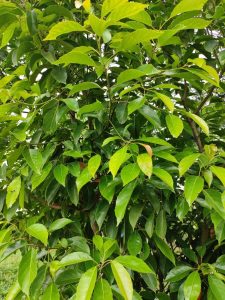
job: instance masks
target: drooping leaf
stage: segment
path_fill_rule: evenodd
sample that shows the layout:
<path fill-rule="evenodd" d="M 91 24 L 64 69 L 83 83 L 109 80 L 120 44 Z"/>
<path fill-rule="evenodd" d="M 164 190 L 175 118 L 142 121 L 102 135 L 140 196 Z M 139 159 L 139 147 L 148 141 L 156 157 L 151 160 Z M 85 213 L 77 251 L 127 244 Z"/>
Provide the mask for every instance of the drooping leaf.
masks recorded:
<path fill-rule="evenodd" d="M 39 240 L 46 246 L 47 246 L 48 240 L 48 231 L 46 227 L 42 224 L 38 223 L 34 224 L 33 224 L 26 229 L 27 233 L 33 237 Z"/>
<path fill-rule="evenodd" d="M 171 134 L 174 138 L 178 138 L 182 132 L 183 130 L 183 123 L 181 119 L 177 116 L 170 114 L 166 116 L 166 123 L 169 130 Z"/>
<path fill-rule="evenodd" d="M 155 232 L 159 238 L 164 239 L 166 235 L 167 230 L 167 226 L 166 215 L 164 210 L 160 210 L 160 211 L 157 216 L 156 219 Z"/>
<path fill-rule="evenodd" d="M 172 282 L 176 282 L 181 280 L 187 276 L 193 269 L 193 268 L 187 265 L 181 265 L 174 268 L 167 274 L 166 279 L 167 281 Z"/>
<path fill-rule="evenodd" d="M 222 300 L 224 298 L 224 294 L 223 292 L 225 288 L 225 285 L 222 280 L 221 280 L 217 278 L 213 275 L 209 275 L 208 278 L 209 286 L 212 293 L 216 300 Z"/>
<path fill-rule="evenodd" d="M 46 178 L 50 172 L 52 168 L 52 165 L 50 161 L 42 170 L 40 175 L 36 173 L 33 174 L 31 180 L 32 186 L 32 190 L 36 189 Z"/>
<path fill-rule="evenodd" d="M 174 189 L 174 185 L 172 176 L 165 170 L 157 167 L 154 167 L 153 170 L 153 174 L 159 178 L 165 183 L 173 190 Z"/>
<path fill-rule="evenodd" d="M 180 177 L 184 175 L 186 172 L 194 163 L 200 155 L 199 153 L 194 153 L 196 154 L 192 154 L 185 157 L 181 160 L 178 167 L 179 169 L 179 173 Z"/>
<path fill-rule="evenodd" d="M 193 176 L 188 176 L 185 181 L 184 190 L 184 195 L 190 207 L 194 201 L 195 201 L 199 194 L 203 189 L 204 185 L 204 181 L 202 177 L 198 176 L 195 176 L 191 175 Z"/>
<path fill-rule="evenodd" d="M 143 205 L 139 204 L 136 205 L 131 207 L 129 214 L 129 221 L 133 229 L 133 231 L 135 227 L 139 218 L 141 215 L 143 209 Z"/>
<path fill-rule="evenodd" d="M 61 164 L 58 164 L 60 165 L 57 165 L 54 169 L 53 173 L 55 178 L 59 183 L 65 187 L 66 176 L 67 176 L 69 170 L 68 169 L 65 165 Z"/>
<path fill-rule="evenodd" d="M 154 242 L 155 242 L 157 247 L 163 254 L 165 256 L 175 265 L 175 259 L 174 255 L 172 251 L 166 242 L 160 238 L 155 235 L 154 236 Z"/>
<path fill-rule="evenodd" d="M 126 161 L 127 155 L 127 151 L 128 147 L 126 146 L 124 146 L 124 147 L 116 151 L 111 157 L 109 163 L 109 169 L 113 176 L 114 179 L 118 171 L 122 164 Z"/>
<path fill-rule="evenodd" d="M 121 177 L 124 186 L 130 182 L 137 178 L 140 172 L 140 169 L 137 164 L 133 163 L 132 163 L 123 167 L 121 171 Z"/>
<path fill-rule="evenodd" d="M 96 155 L 90 158 L 88 162 L 88 167 L 89 173 L 90 173 L 92 177 L 94 177 L 96 172 L 98 169 L 101 163 L 101 156 L 97 154 Z"/>
<path fill-rule="evenodd" d="M 144 153 L 143 154 L 139 154 L 137 157 L 137 161 L 138 165 L 143 173 L 150 178 L 152 174 L 152 158 L 148 155 L 150 154 Z"/>
<path fill-rule="evenodd" d="M 214 174 L 216 175 L 223 184 L 225 188 L 225 168 L 216 166 L 211 166 L 210 169 L 213 173 Z"/>

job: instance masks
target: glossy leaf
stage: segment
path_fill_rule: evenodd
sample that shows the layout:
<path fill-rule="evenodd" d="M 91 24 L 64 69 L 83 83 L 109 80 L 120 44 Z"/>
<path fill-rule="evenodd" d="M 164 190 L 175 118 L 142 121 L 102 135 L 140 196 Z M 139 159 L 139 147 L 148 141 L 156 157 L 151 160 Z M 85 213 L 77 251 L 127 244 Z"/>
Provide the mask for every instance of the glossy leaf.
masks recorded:
<path fill-rule="evenodd" d="M 6 202 L 7 207 L 9 208 L 14 204 L 18 197 L 20 192 L 21 186 L 21 177 L 19 176 L 15 178 L 14 178 L 12 182 L 8 185 L 7 189 Z"/>
<path fill-rule="evenodd" d="M 95 175 L 95 174 L 99 167 L 101 163 L 101 156 L 97 154 L 98 155 L 96 155 L 89 159 L 88 164 L 88 170 L 89 172 L 92 176 L 93 178 Z"/>
<path fill-rule="evenodd" d="M 180 177 L 184 175 L 186 172 L 194 163 L 198 158 L 201 155 L 198 153 L 194 153 L 196 154 L 192 154 L 185 157 L 181 160 L 178 167 L 179 169 L 179 173 Z"/>
<path fill-rule="evenodd" d="M 152 158 L 148 155 L 150 154 L 144 153 L 137 156 L 137 161 L 138 165 L 143 173 L 150 178 L 152 174 Z"/>
<path fill-rule="evenodd" d="M 172 12 L 170 17 L 173 17 L 177 15 L 185 12 L 198 10 L 202 10 L 202 9 L 204 5 L 208 0 L 200 0 L 196 2 L 197 1 L 191 0 L 182 0 L 176 5 Z"/>
<path fill-rule="evenodd" d="M 47 246 L 48 240 L 48 231 L 46 227 L 42 224 L 37 223 L 30 226 L 26 229 L 27 233 L 33 237 L 39 240 L 46 246 Z"/>
<path fill-rule="evenodd" d="M 55 179 L 62 185 L 65 187 L 66 176 L 67 176 L 69 170 L 68 169 L 65 165 L 61 164 L 60 164 L 55 167 L 53 172 L 54 174 Z"/>
<path fill-rule="evenodd" d="M 223 184 L 225 188 L 225 168 L 215 166 L 211 166 L 210 169 L 213 173 L 214 174 L 216 175 Z"/>
<path fill-rule="evenodd" d="M 91 299 L 95 284 L 97 277 L 97 267 L 93 267 L 88 270 L 82 275 L 77 287 L 77 291 L 76 295 L 75 300 L 89 300 Z"/>
<path fill-rule="evenodd" d="M 115 177 L 118 171 L 122 164 L 126 161 L 127 155 L 127 146 L 124 146 L 124 147 L 115 152 L 111 157 L 109 163 L 109 169 L 113 176 L 113 178 Z"/>
<path fill-rule="evenodd" d="M 155 235 L 154 236 L 154 240 L 158 249 L 162 252 L 164 256 L 166 256 L 175 266 L 175 259 L 174 255 L 172 251 L 165 241 Z"/>
<path fill-rule="evenodd" d="M 60 296 L 57 286 L 53 283 L 51 283 L 46 289 L 41 299 L 44 300 L 60 300 Z"/>
<path fill-rule="evenodd" d="M 130 182 L 137 178 L 140 172 L 140 169 L 137 164 L 133 163 L 132 163 L 123 167 L 121 171 L 121 177 L 124 186 Z"/>
<path fill-rule="evenodd" d="M 119 262 L 121 264 L 127 268 L 128 268 L 134 271 L 142 273 L 153 273 L 153 272 L 149 266 L 142 260 L 141 259 L 131 255 L 127 255 L 123 256 L 120 256 L 115 259 L 115 261 Z"/>
<path fill-rule="evenodd" d="M 154 168 L 153 169 L 153 174 L 159 178 L 165 183 L 173 190 L 174 189 L 174 185 L 172 176 L 166 171 L 162 169 L 156 167 Z"/>
<path fill-rule="evenodd" d="M 49 227 L 49 231 L 52 232 L 63 228 L 67 225 L 73 222 L 73 221 L 67 218 L 62 218 L 60 219 L 55 220 L 52 224 L 51 222 L 51 225 Z"/>
<path fill-rule="evenodd" d="M 184 284 L 184 292 L 185 300 L 193 300 L 197 299 L 200 294 L 201 290 L 201 280 L 198 271 L 194 271 L 189 275 Z"/>
<path fill-rule="evenodd" d="M 169 130 L 171 134 L 174 138 L 178 138 L 182 132 L 183 130 L 183 123 L 181 119 L 177 116 L 170 114 L 166 116 L 166 123 Z"/>
<path fill-rule="evenodd" d="M 107 280 L 100 278 L 97 282 L 95 286 L 93 296 L 93 300 L 113 300 L 113 296 L 111 288 Z"/>
<path fill-rule="evenodd" d="M 192 204 L 196 199 L 203 189 L 204 185 L 204 181 L 202 177 L 196 176 L 188 176 L 185 181 L 184 190 L 184 194 L 187 201 L 190 207 Z"/>

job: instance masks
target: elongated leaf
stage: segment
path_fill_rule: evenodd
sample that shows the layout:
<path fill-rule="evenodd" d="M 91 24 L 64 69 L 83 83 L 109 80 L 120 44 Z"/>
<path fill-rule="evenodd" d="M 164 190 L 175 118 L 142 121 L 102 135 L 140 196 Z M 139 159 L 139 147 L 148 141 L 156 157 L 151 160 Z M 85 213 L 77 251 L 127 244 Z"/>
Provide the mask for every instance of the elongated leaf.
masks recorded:
<path fill-rule="evenodd" d="M 28 296 L 29 296 L 29 291 L 31 284 L 35 278 L 37 274 L 37 253 L 35 249 L 31 249 L 24 255 L 20 263 L 18 273 L 18 281 L 22 291 Z"/>
<path fill-rule="evenodd" d="M 19 176 L 15 178 L 14 178 L 12 182 L 8 185 L 7 189 L 6 202 L 7 207 L 9 208 L 14 204 L 18 197 L 20 192 L 21 186 L 21 177 Z"/>
<path fill-rule="evenodd" d="M 77 287 L 77 291 L 76 295 L 75 300 L 90 300 L 92 295 L 97 277 L 97 267 L 93 267 L 87 271 L 82 275 Z"/>
<path fill-rule="evenodd" d="M 135 179 L 136 178 L 137 178 L 140 172 L 140 169 L 137 164 L 133 163 L 126 165 L 121 171 L 121 178 L 123 182 L 123 184 L 124 186 Z"/>
<path fill-rule="evenodd" d="M 67 225 L 73 222 L 73 221 L 67 218 L 62 218 L 60 219 L 55 220 L 52 224 L 51 222 L 51 225 L 49 227 L 49 231 L 52 232 L 63 228 Z"/>
<path fill-rule="evenodd" d="M 113 300 L 113 296 L 111 288 L 108 282 L 104 279 L 100 278 L 97 282 L 95 286 L 93 296 L 93 300 Z"/>
<path fill-rule="evenodd" d="M 98 169 L 101 163 L 101 156 L 97 154 L 96 155 L 89 159 L 88 164 L 88 170 L 92 177 L 94 177 L 96 172 Z"/>
<path fill-rule="evenodd" d="M 133 229 L 133 231 L 135 227 L 139 218 L 141 215 L 143 209 L 143 205 L 138 204 L 136 205 L 131 207 L 129 214 L 129 221 Z"/>
<path fill-rule="evenodd" d="M 86 167 L 86 168 L 82 170 L 81 174 L 77 177 L 76 184 L 78 192 L 79 193 L 82 187 L 90 181 L 92 177 L 90 173 L 89 172 L 88 167 Z"/>
<path fill-rule="evenodd" d="M 166 95 L 161 93 L 155 92 L 155 94 L 157 97 L 158 98 L 163 101 L 163 102 L 172 113 L 174 110 L 174 104 L 172 100 Z"/>
<path fill-rule="evenodd" d="M 192 267 L 185 265 L 181 265 L 174 268 L 167 274 L 166 279 L 167 281 L 171 282 L 175 282 L 179 281 L 187 276 L 193 269 Z"/>
<path fill-rule="evenodd" d="M 124 147 L 115 152 L 111 157 L 109 163 L 109 169 L 113 176 L 114 179 L 118 171 L 122 164 L 126 161 L 127 155 L 127 151 L 128 147 L 126 146 L 124 146 Z"/>
<path fill-rule="evenodd" d="M 216 166 L 211 166 L 210 169 L 213 173 L 213 174 L 217 176 L 219 180 L 223 183 L 223 184 L 225 188 L 225 168 Z"/>
<path fill-rule="evenodd" d="M 13 36 L 15 30 L 17 26 L 17 24 L 15 21 L 9 25 L 4 31 L 2 35 L 2 39 L 0 47 L 0 49 L 6 46 L 9 42 Z"/>
<path fill-rule="evenodd" d="M 60 262 L 60 267 L 63 267 L 79 263 L 91 260 L 93 259 L 86 253 L 82 252 L 74 252 L 72 253 L 71 253 L 62 258 L 62 260 Z"/>
<path fill-rule="evenodd" d="M 194 271 L 189 275 L 184 284 L 184 292 L 185 300 L 196 300 L 200 294 L 201 290 L 201 280 L 198 271 Z"/>
<path fill-rule="evenodd" d="M 47 246 L 48 240 L 48 231 L 46 227 L 43 224 L 37 223 L 30 226 L 26 229 L 27 233 L 33 237 L 34 237 L 39 240 L 46 246 Z"/>
<path fill-rule="evenodd" d="M 159 117 L 156 111 L 149 107 L 150 106 L 144 105 L 139 109 L 139 112 L 155 127 L 159 129 L 160 127 L 161 129 L 161 122 Z"/>
<path fill-rule="evenodd" d="M 34 173 L 31 178 L 32 187 L 32 191 L 38 187 L 46 178 L 50 172 L 52 168 L 52 163 L 49 162 L 43 169 L 41 172 L 41 175 Z"/>
<path fill-rule="evenodd" d="M 61 164 L 58 164 L 60 165 L 57 165 L 54 169 L 53 173 L 55 178 L 59 183 L 65 187 L 66 176 L 67 176 L 69 170 L 68 169 L 65 165 Z"/>
<path fill-rule="evenodd" d="M 202 177 L 196 176 L 188 176 L 185 181 L 184 190 L 184 194 L 187 201 L 190 207 L 194 201 L 195 201 L 199 194 L 203 189 L 204 185 L 204 181 Z"/>
<path fill-rule="evenodd" d="M 115 259 L 115 261 L 119 262 L 119 263 L 128 268 L 134 271 L 141 273 L 154 273 L 152 269 L 141 259 L 131 255 L 126 255 L 124 256 L 120 256 Z"/>
<path fill-rule="evenodd" d="M 179 173 L 180 177 L 184 175 L 186 172 L 194 163 L 200 155 L 199 153 L 194 153 L 196 154 L 192 154 L 185 157 L 181 160 L 178 167 L 179 169 Z"/>
<path fill-rule="evenodd" d="M 46 289 L 41 299 L 44 300 L 60 300 L 60 296 L 57 286 L 53 283 L 51 283 Z"/>
<path fill-rule="evenodd" d="M 181 133 L 182 133 L 183 129 L 183 123 L 181 119 L 177 116 L 170 114 L 166 116 L 166 123 L 169 130 L 171 134 L 174 138 L 178 138 Z"/>
<path fill-rule="evenodd" d="M 195 123 L 199 125 L 199 126 L 206 135 L 209 135 L 209 128 L 207 124 L 203 119 L 196 115 L 192 113 L 188 112 L 181 112 L 184 114 L 188 117 L 192 119 Z"/>
<path fill-rule="evenodd" d="M 73 95 L 80 92 L 81 91 L 83 91 L 93 89 L 100 89 L 101 87 L 97 84 L 93 82 L 81 82 L 83 83 L 75 84 L 77 85 L 71 87 L 71 89 L 69 93 L 69 96 Z"/>
<path fill-rule="evenodd" d="M 152 160 L 151 156 L 148 155 L 150 154 L 144 153 L 137 156 L 137 161 L 138 165 L 143 173 L 150 178 L 152 174 Z"/>
<path fill-rule="evenodd" d="M 172 251 L 165 241 L 155 235 L 154 236 L 154 241 L 156 244 L 157 248 L 161 251 L 164 256 L 166 256 L 175 266 L 175 259 L 174 255 Z"/>
<path fill-rule="evenodd" d="M 39 149 L 26 149 L 23 151 L 23 155 L 27 163 L 34 172 L 40 175 L 41 175 L 41 172 L 43 163 L 43 159 L 41 153 L 37 150 Z"/>
<path fill-rule="evenodd" d="M 54 40 L 59 36 L 63 34 L 69 33 L 77 31 L 85 31 L 85 28 L 75 21 L 64 21 L 55 25 L 50 29 L 49 33 L 44 40 Z"/>
<path fill-rule="evenodd" d="M 174 185 L 172 176 L 166 171 L 164 169 L 156 168 L 157 167 L 153 168 L 153 174 L 159 178 L 165 183 L 173 190 L 174 188 L 173 184 Z"/>
<path fill-rule="evenodd" d="M 21 290 L 20 286 L 17 280 L 16 280 L 13 285 L 12 285 L 8 291 L 7 296 L 6 294 L 5 300 L 14 300 Z"/>
<path fill-rule="evenodd" d="M 154 212 L 150 212 L 152 213 L 147 217 L 147 220 L 145 224 L 145 229 L 150 239 L 152 237 L 154 230 Z"/>
<path fill-rule="evenodd" d="M 166 215 L 164 210 L 162 208 L 158 214 L 156 220 L 155 232 L 159 238 L 164 239 L 166 235 L 167 229 Z"/>
<path fill-rule="evenodd" d="M 101 110 L 103 110 L 104 107 L 103 104 L 99 101 L 98 100 L 95 102 L 84 106 L 79 109 L 78 114 L 80 115 L 93 112 L 97 112 Z"/>
<path fill-rule="evenodd" d="M 66 54 L 62 56 L 57 60 L 53 63 L 57 65 L 61 64 L 65 64 L 63 65 L 66 66 L 70 64 L 77 64 L 91 66 L 96 66 L 96 64 L 93 59 L 88 56 L 87 54 L 80 52 L 71 51 Z"/>
<path fill-rule="evenodd" d="M 208 0 L 197 0 L 199 1 L 191 0 L 182 0 L 175 6 L 170 16 L 170 18 L 171 18 L 177 15 L 185 12 L 198 10 L 202 10 L 202 9 L 204 5 Z"/>
<path fill-rule="evenodd" d="M 111 266 L 113 274 L 121 293 L 125 300 L 132 300 L 133 294 L 133 287 L 131 279 L 129 274 L 123 266 L 118 262 L 114 260 L 115 261 L 111 261 Z"/>
<path fill-rule="evenodd" d="M 116 201 L 115 213 L 117 220 L 117 225 L 121 222 L 124 216 L 127 206 L 129 202 L 134 189 L 136 184 L 136 182 L 131 182 L 123 188 L 121 192 L 119 194 Z"/>
<path fill-rule="evenodd" d="M 215 298 L 215 300 L 222 300 L 224 299 L 224 295 L 225 285 L 221 280 L 217 278 L 213 275 L 209 275 L 208 280 L 210 289 L 212 293 Z"/>

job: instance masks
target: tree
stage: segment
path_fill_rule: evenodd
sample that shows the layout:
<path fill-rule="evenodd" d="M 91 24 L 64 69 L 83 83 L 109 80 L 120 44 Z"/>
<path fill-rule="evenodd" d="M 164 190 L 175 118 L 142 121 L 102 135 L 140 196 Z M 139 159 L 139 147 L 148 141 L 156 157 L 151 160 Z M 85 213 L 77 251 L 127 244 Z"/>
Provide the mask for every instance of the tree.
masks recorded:
<path fill-rule="evenodd" d="M 17 280 L 8 293 L 6 299 L 106 299 L 186 299 L 223 299 L 225 287 L 224 267 L 225 213 L 224 91 L 225 87 L 223 80 L 225 58 L 224 41 L 224 1 L 191 0 L 171 1 L 133 1 L 124 0 L 86 1 L 54 0 L 30 1 L 10 1 L 0 0 L 1 51 L 0 78 L 0 154 L 1 174 L 0 209 L 1 213 L 0 256 L 1 261 L 19 249 L 22 254 Z"/>

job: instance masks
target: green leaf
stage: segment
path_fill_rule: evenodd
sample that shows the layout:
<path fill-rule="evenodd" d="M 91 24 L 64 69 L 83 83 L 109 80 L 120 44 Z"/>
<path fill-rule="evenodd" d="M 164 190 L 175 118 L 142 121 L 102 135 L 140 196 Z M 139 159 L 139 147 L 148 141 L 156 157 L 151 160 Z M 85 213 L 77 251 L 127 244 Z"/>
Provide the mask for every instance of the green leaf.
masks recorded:
<path fill-rule="evenodd" d="M 109 163 L 109 169 L 113 176 L 114 179 L 118 171 L 122 164 L 126 161 L 127 157 L 127 151 L 128 147 L 126 146 L 124 146 L 124 147 L 116 151 L 111 157 Z"/>
<path fill-rule="evenodd" d="M 166 116 L 166 122 L 168 129 L 173 137 L 176 138 L 178 138 L 182 132 L 184 127 L 183 124 L 182 120 L 177 116 L 170 114 Z"/>
<path fill-rule="evenodd" d="M 171 18 L 177 15 L 185 12 L 198 10 L 202 10 L 202 9 L 204 5 L 208 0 L 197 0 L 199 1 L 191 0 L 182 0 L 175 6 L 170 16 L 170 18 Z"/>
<path fill-rule="evenodd" d="M 116 107 L 116 115 L 117 119 L 120 124 L 124 124 L 126 122 L 128 115 L 128 107 L 126 102 L 120 102 L 122 103 L 118 103 Z"/>
<path fill-rule="evenodd" d="M 198 176 L 188 176 L 185 181 L 184 190 L 184 194 L 189 206 L 191 206 L 203 189 L 204 185 L 204 181 L 202 177 Z"/>
<path fill-rule="evenodd" d="M 123 256 L 120 256 L 115 259 L 115 261 L 119 262 L 121 264 L 127 268 L 128 268 L 134 271 L 141 273 L 154 273 L 152 269 L 141 259 L 131 255 L 127 255 Z"/>
<path fill-rule="evenodd" d="M 137 110 L 139 110 L 145 103 L 146 99 L 145 97 L 141 97 L 139 98 L 138 98 L 134 100 L 129 102 L 128 105 L 128 115 L 129 115 L 136 111 Z"/>
<path fill-rule="evenodd" d="M 99 112 L 99 111 L 104 109 L 104 107 L 102 103 L 97 100 L 97 101 L 91 104 L 85 105 L 80 108 L 78 112 L 78 115 L 81 116 L 82 114 L 94 112 Z"/>
<path fill-rule="evenodd" d="M 63 21 L 53 26 L 50 30 L 48 34 L 44 40 L 46 41 L 49 40 L 54 40 L 59 36 L 63 34 L 66 34 L 77 31 L 77 32 L 82 31 L 86 31 L 84 27 L 79 24 L 78 22 L 74 21 Z"/>
<path fill-rule="evenodd" d="M 152 174 L 152 159 L 149 154 L 145 153 L 141 154 L 140 153 L 137 157 L 137 162 L 139 167 L 144 174 L 150 178 Z"/>
<path fill-rule="evenodd" d="M 111 288 L 107 280 L 100 278 L 97 282 L 95 286 L 93 296 L 93 300 L 113 300 L 113 296 Z"/>
<path fill-rule="evenodd" d="M 72 253 L 71 253 L 62 258 L 63 259 L 59 262 L 59 266 L 62 267 L 68 266 L 87 261 L 92 260 L 92 259 L 87 253 L 81 252 L 74 252 Z"/>
<path fill-rule="evenodd" d="M 78 192 L 79 193 L 82 187 L 90 181 L 92 177 L 90 173 L 89 172 L 88 167 L 87 167 L 85 168 L 84 168 L 79 176 L 77 177 L 76 184 Z"/>
<path fill-rule="evenodd" d="M 35 249 L 31 249 L 23 256 L 19 266 L 18 275 L 18 281 L 22 291 L 29 297 L 29 290 L 31 285 L 35 278 L 37 274 L 37 252 Z"/>
<path fill-rule="evenodd" d="M 192 119 L 195 123 L 199 125 L 199 126 L 202 130 L 208 137 L 209 134 L 209 128 L 207 124 L 203 119 L 196 115 L 192 113 L 188 112 L 186 112 L 182 111 L 183 114 L 187 116 L 187 117 Z"/>
<path fill-rule="evenodd" d="M 186 172 L 194 163 L 198 158 L 200 155 L 199 153 L 196 153 L 189 155 L 183 158 L 180 162 L 178 167 L 179 169 L 179 175 L 180 177 L 184 175 Z"/>
<path fill-rule="evenodd" d="M 176 267 L 171 270 L 170 271 L 167 275 L 165 280 L 171 282 L 176 282 L 181 280 L 187 276 L 193 269 L 193 268 L 187 265 L 181 265 Z"/>
<path fill-rule="evenodd" d="M 133 181 L 124 187 L 119 194 L 116 201 L 115 213 L 117 220 L 117 227 L 122 220 L 126 211 L 127 206 L 129 202 L 134 189 L 136 185 L 136 182 Z"/>
<path fill-rule="evenodd" d="M 58 219 L 54 221 L 54 222 L 50 224 L 49 229 L 50 233 L 51 232 L 64 228 L 67 225 L 73 222 L 73 221 L 67 218 L 60 218 L 62 219 Z"/>
<path fill-rule="evenodd" d="M 34 172 L 40 175 L 41 175 L 42 165 L 43 167 L 43 159 L 41 154 L 38 149 L 26 149 L 23 151 L 23 155 L 27 163 Z"/>
<path fill-rule="evenodd" d="M 9 42 L 13 36 L 14 34 L 14 32 L 18 24 L 15 21 L 8 26 L 6 28 L 3 32 L 2 35 L 2 39 L 0 47 L 0 49 L 6 46 Z"/>
<path fill-rule="evenodd" d="M 21 177 L 19 176 L 15 178 L 14 178 L 12 182 L 8 185 L 7 189 L 6 202 L 7 208 L 10 208 L 16 201 L 19 195 L 21 187 Z"/>
<path fill-rule="evenodd" d="M 148 6 L 141 3 L 131 2 L 122 3 L 121 4 L 115 7 L 114 8 L 110 14 L 109 18 L 113 21 L 118 21 L 122 19 L 131 17 L 135 15 L 144 10 L 144 9 Z"/>
<path fill-rule="evenodd" d="M 42 287 L 46 279 L 47 272 L 48 266 L 47 264 L 43 264 L 38 270 L 37 276 L 36 277 L 32 283 L 32 284 L 30 288 L 30 299 L 33 300 L 37 300 L 40 295 Z"/>
<path fill-rule="evenodd" d="M 130 234 L 128 239 L 127 246 L 128 249 L 130 254 L 134 256 L 135 256 L 139 254 L 140 254 L 142 247 L 142 239 L 140 235 L 136 230 L 135 232 L 134 232 Z"/>
<path fill-rule="evenodd" d="M 159 178 L 165 183 L 173 190 L 174 190 L 174 185 L 172 176 L 166 171 L 163 169 L 157 168 L 159 167 L 154 167 L 153 170 L 153 174 Z"/>
<path fill-rule="evenodd" d="M 42 224 L 38 223 L 34 224 L 33 224 L 26 229 L 27 233 L 33 237 L 39 240 L 46 246 L 47 246 L 48 242 L 48 231 L 46 227 Z"/>
<path fill-rule="evenodd" d="M 203 192 L 205 196 L 205 199 L 209 206 L 210 207 L 211 207 L 219 214 L 222 219 L 225 219 L 225 209 L 221 200 L 221 193 L 219 191 L 212 189 L 206 189 L 208 190 L 204 190 Z"/>
<path fill-rule="evenodd" d="M 66 54 L 60 57 L 58 60 L 54 61 L 54 64 L 58 65 L 60 64 L 64 64 L 65 67 L 69 65 L 70 64 L 77 64 L 91 66 L 95 67 L 96 65 L 96 64 L 93 59 L 88 56 L 87 54 L 80 52 L 75 51 L 71 51 Z"/>
<path fill-rule="evenodd" d="M 131 279 L 129 274 L 123 266 L 118 262 L 114 260 L 112 261 L 111 262 L 111 266 L 113 274 L 121 293 L 125 300 L 132 300 L 133 296 L 133 287 Z"/>
<path fill-rule="evenodd" d="M 216 300 L 222 300 L 224 299 L 224 295 L 225 285 L 220 279 L 216 278 L 217 277 L 213 275 L 209 275 L 208 278 L 209 286 L 213 295 L 214 296 Z"/>
<path fill-rule="evenodd" d="M 97 154 L 96 155 L 90 158 L 88 162 L 88 170 L 92 177 L 94 177 L 101 163 L 101 156 Z"/>
<path fill-rule="evenodd" d="M 92 267 L 94 268 L 91 268 L 82 275 L 79 282 L 77 287 L 77 291 L 76 295 L 75 300 L 89 300 L 91 299 L 95 284 L 97 277 L 97 267 Z"/>
<path fill-rule="evenodd" d="M 111 176 L 102 176 L 100 180 L 99 189 L 102 196 L 110 203 L 112 202 L 113 197 L 115 193 L 115 189 L 116 187 L 120 182 L 121 181 L 117 178 L 116 178 L 113 180 Z"/>
<path fill-rule="evenodd" d="M 216 166 L 211 166 L 210 169 L 213 173 L 213 174 L 217 176 L 220 181 L 221 181 L 225 188 L 225 168 Z"/>
<path fill-rule="evenodd" d="M 131 207 L 129 214 L 129 221 L 133 229 L 133 231 L 135 227 L 139 218 L 140 218 L 143 208 L 143 205 L 138 204 L 136 205 Z"/>
<path fill-rule="evenodd" d="M 157 216 L 156 221 L 155 232 L 159 238 L 164 239 L 166 235 L 167 229 L 166 215 L 164 210 L 160 210 L 160 211 Z"/>
<path fill-rule="evenodd" d="M 50 283 L 52 284 L 49 284 L 44 293 L 41 299 L 44 300 L 60 300 L 60 296 L 57 286 L 56 287 L 55 283 Z"/>
<path fill-rule="evenodd" d="M 145 224 L 145 230 L 149 237 L 150 238 L 152 237 L 154 230 L 154 212 L 151 212 L 149 216 L 148 215 L 147 220 Z"/>
<path fill-rule="evenodd" d="M 127 3 L 127 0 L 107 0 L 103 1 L 103 3 L 101 11 L 101 17 L 104 17 L 114 9 L 119 6 L 123 4 L 123 3 Z"/>
<path fill-rule="evenodd" d="M 53 173 L 55 178 L 59 183 L 65 187 L 65 183 L 66 177 L 68 173 L 69 170 L 68 169 L 65 165 L 61 164 L 59 165 L 57 165 L 54 169 Z"/>
<path fill-rule="evenodd" d="M 193 271 L 188 277 L 184 283 L 184 292 L 185 300 L 196 300 L 200 294 L 201 290 L 201 280 L 198 271 Z"/>
<path fill-rule="evenodd" d="M 172 113 L 174 110 L 174 104 L 172 100 L 167 96 L 161 93 L 155 92 L 154 93 L 157 97 L 158 98 L 163 101 L 163 102 Z"/>
<path fill-rule="evenodd" d="M 5 298 L 5 300 L 14 300 L 21 290 L 20 286 L 17 280 L 16 280 L 13 285 L 9 288 L 8 292 Z"/>
<path fill-rule="evenodd" d="M 32 10 L 27 12 L 27 23 L 30 34 L 33 35 L 37 33 L 37 27 L 38 23 L 37 19 L 37 15 L 35 11 L 36 10 Z"/>
<path fill-rule="evenodd" d="M 84 91 L 92 89 L 101 89 L 101 87 L 97 84 L 93 82 L 83 82 L 78 84 L 77 84 L 71 87 L 71 89 L 69 93 L 69 96 L 73 95 L 80 92 L 80 91 Z"/>
<path fill-rule="evenodd" d="M 122 139 L 118 136 L 112 136 L 114 137 L 109 137 L 104 140 L 102 144 L 102 147 L 106 146 L 108 144 L 113 141 Z"/>
<path fill-rule="evenodd" d="M 41 175 L 40 175 L 36 173 L 33 174 L 31 178 L 32 187 L 32 191 L 38 187 L 46 178 L 50 172 L 52 168 L 52 164 L 50 161 L 43 169 L 41 172 Z"/>
<path fill-rule="evenodd" d="M 165 256 L 175 265 L 175 259 L 174 255 L 172 251 L 165 241 L 155 235 L 154 236 L 154 241 L 157 247 L 162 253 Z"/>
<path fill-rule="evenodd" d="M 140 172 L 140 169 L 137 164 L 133 163 L 132 163 L 123 167 L 121 171 L 121 178 L 123 182 L 123 186 L 124 186 L 130 182 L 137 178 Z"/>
<path fill-rule="evenodd" d="M 66 83 L 67 77 L 67 73 L 65 69 L 60 67 L 56 67 L 52 70 L 51 74 L 55 80 L 61 83 L 67 84 Z"/>
<path fill-rule="evenodd" d="M 156 111 L 157 110 L 154 110 L 148 106 L 147 105 L 143 105 L 139 110 L 139 114 L 140 113 L 155 127 L 159 129 L 161 128 L 161 122 L 159 117 Z"/>

